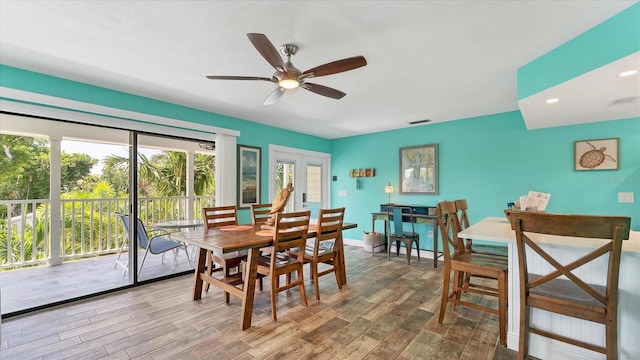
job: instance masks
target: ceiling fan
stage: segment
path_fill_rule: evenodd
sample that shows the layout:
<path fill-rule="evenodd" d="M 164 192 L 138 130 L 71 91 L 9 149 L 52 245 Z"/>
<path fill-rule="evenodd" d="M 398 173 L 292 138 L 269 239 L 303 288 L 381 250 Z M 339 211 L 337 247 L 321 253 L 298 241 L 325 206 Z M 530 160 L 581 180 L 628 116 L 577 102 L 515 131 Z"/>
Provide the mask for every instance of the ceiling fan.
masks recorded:
<path fill-rule="evenodd" d="M 264 100 L 264 105 L 271 105 L 278 101 L 285 91 L 299 87 L 320 95 L 335 99 L 340 99 L 347 94 L 343 92 L 323 85 L 305 82 L 309 78 L 324 76 L 351 70 L 367 65 L 366 59 L 362 56 L 358 56 L 339 60 L 324 64 L 302 72 L 291 63 L 291 57 L 296 54 L 298 47 L 294 44 L 283 44 L 280 48 L 283 55 L 286 56 L 286 63 L 282 58 L 276 49 L 264 34 L 256 33 L 248 33 L 247 36 L 254 46 L 270 65 L 274 67 L 276 71 L 271 78 L 264 77 L 244 76 L 205 76 L 209 79 L 218 80 L 257 80 L 273 82 L 279 86 Z"/>

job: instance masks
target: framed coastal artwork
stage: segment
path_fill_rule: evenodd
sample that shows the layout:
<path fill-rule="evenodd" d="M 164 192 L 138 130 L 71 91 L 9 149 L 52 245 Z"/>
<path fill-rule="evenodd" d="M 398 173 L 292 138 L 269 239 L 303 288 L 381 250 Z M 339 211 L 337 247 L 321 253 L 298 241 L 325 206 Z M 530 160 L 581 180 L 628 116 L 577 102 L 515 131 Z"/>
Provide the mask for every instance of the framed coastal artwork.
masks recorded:
<path fill-rule="evenodd" d="M 258 203 L 260 198 L 260 187 L 261 183 L 260 179 L 261 167 L 261 149 L 262 148 L 244 145 L 238 145 L 237 161 L 238 175 L 238 202 L 237 204 L 238 208 L 248 208 L 251 204 Z"/>
<path fill-rule="evenodd" d="M 438 144 L 428 144 L 415 146 L 401 147 L 399 151 L 399 174 L 400 194 L 438 194 Z"/>

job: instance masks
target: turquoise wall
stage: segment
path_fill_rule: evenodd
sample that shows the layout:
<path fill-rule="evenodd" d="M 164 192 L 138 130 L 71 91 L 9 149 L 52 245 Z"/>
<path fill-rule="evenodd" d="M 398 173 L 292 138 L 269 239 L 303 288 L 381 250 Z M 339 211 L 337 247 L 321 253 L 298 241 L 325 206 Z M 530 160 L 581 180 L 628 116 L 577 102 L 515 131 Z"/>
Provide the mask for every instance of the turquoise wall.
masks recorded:
<path fill-rule="evenodd" d="M 517 73 L 518 79 L 518 99 L 524 98 L 593 70 L 609 63 L 627 56 L 640 50 L 640 3 L 636 3 L 623 11 L 573 39 L 520 68 Z"/>
<path fill-rule="evenodd" d="M 362 232 L 371 230 L 371 213 L 378 210 L 380 204 L 388 201 L 383 187 L 390 181 L 397 188 L 390 201 L 405 204 L 435 205 L 439 200 L 469 199 L 470 219 L 473 223 L 487 216 L 502 216 L 506 203 L 531 190 L 552 193 L 548 211 L 553 212 L 621 215 L 632 216 L 632 229 L 640 229 L 640 118 L 534 130 L 526 130 L 521 114 L 517 111 L 332 140 L 325 139 L 262 125 L 244 120 L 36 73 L 0 64 L 0 85 L 17 89 L 127 110 L 237 130 L 241 132 L 237 143 L 262 147 L 262 175 L 265 180 L 268 175 L 267 150 L 269 143 L 332 154 L 332 175 L 337 176 L 337 181 L 332 182 L 332 206 L 343 206 L 347 208 L 345 220 L 359 224 L 358 229 L 348 231 L 344 236 L 362 240 Z M 640 2 L 588 31 L 518 70 L 518 97 L 522 98 L 575 77 L 640 49 Z M 439 144 L 439 195 L 398 195 L 398 152 L 400 147 L 421 144 Z M 608 138 L 620 138 L 620 169 L 616 171 L 573 171 L 573 145 L 576 140 Z M 349 170 L 355 168 L 376 168 L 376 177 L 360 179 L 360 190 L 355 190 L 355 180 L 349 177 Z M 632 204 L 617 203 L 617 192 L 634 192 L 637 200 Z M 269 202 L 267 182 L 262 182 L 262 201 Z M 248 211 L 242 211 L 240 221 L 249 221 Z M 422 240 L 422 248 L 431 249 L 431 241 Z M 337 196 L 339 190 L 346 190 L 347 196 Z M 425 224 L 418 231 L 430 230 Z"/>
<path fill-rule="evenodd" d="M 238 130 L 241 134 L 237 140 L 238 144 L 262 147 L 262 179 L 268 179 L 268 145 L 271 144 L 329 153 L 332 145 L 329 140 L 322 138 L 264 125 L 248 121 L 179 105 L 143 97 L 42 74 L 0 64 L 0 86 L 110 107 L 120 109 L 224 128 Z M 268 181 L 263 181 L 261 185 L 261 196 L 263 202 L 268 203 Z M 251 222 L 249 211 L 239 211 L 239 222 Z M 7 101 L 12 99 L 1 98 Z"/>
<path fill-rule="evenodd" d="M 526 130 L 520 111 L 516 111 L 441 123 L 430 124 L 403 129 L 334 140 L 332 151 L 332 174 L 338 177 L 332 184 L 333 207 L 346 206 L 346 221 L 358 223 L 359 227 L 344 234 L 346 238 L 362 239 L 362 232 L 371 230 L 371 212 L 379 211 L 379 205 L 388 201 L 383 188 L 390 180 L 396 191 L 391 198 L 392 203 L 430 205 L 435 206 L 439 200 L 469 199 L 470 221 L 475 222 L 487 216 L 502 216 L 507 203 L 532 190 L 552 194 L 547 212 L 619 215 L 632 216 L 632 228 L 640 231 L 640 118 L 534 130 Z M 402 195 L 398 194 L 399 170 L 399 147 L 423 144 L 439 144 L 439 195 Z M 620 170 L 574 171 L 574 140 L 620 138 Z M 376 168 L 376 177 L 360 178 L 360 190 L 355 190 L 355 180 L 349 177 L 350 168 Z M 617 202 L 617 192 L 635 192 L 636 202 L 632 204 Z M 421 224 L 421 248 L 432 249 L 432 240 L 425 241 L 426 233 L 431 228 Z M 347 196 L 338 196 L 339 190 L 347 190 Z M 381 222 L 376 225 L 376 231 L 382 231 Z"/>

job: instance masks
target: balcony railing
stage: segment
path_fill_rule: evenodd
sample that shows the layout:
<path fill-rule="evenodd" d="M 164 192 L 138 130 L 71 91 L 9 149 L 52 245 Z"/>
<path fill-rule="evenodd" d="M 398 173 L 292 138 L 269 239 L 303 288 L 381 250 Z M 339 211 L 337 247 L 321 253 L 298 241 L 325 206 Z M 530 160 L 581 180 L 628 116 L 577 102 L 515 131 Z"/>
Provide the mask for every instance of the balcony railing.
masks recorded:
<path fill-rule="evenodd" d="M 101 199 L 61 199 L 60 220 L 60 234 L 56 237 L 51 235 L 51 221 L 56 219 L 51 218 L 51 200 L 0 200 L 0 214 L 7 214 L 5 218 L 0 218 L 0 270 L 50 263 L 56 263 L 75 259 L 117 253 L 126 237 L 122 224 L 117 221 L 116 213 L 125 211 L 129 205 L 128 198 L 105 198 Z M 189 197 L 172 197 L 140 198 L 137 203 L 139 216 L 148 227 L 157 222 L 184 219 L 188 216 Z M 214 205 L 214 196 L 195 196 L 191 204 L 195 218 L 201 217 L 201 208 Z M 51 240 L 60 241 L 59 252 L 57 246 L 51 246 Z"/>

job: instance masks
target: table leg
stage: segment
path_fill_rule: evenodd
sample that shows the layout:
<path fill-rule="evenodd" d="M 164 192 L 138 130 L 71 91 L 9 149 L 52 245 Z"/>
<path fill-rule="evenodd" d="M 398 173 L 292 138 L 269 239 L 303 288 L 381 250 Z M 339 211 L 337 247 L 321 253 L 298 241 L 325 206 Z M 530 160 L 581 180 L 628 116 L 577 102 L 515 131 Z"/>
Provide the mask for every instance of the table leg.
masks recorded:
<path fill-rule="evenodd" d="M 340 271 L 339 277 L 341 282 L 341 285 L 347 285 L 346 269 L 343 240 L 342 235 L 342 231 L 338 239 L 336 239 L 336 244 L 338 252 L 338 257 L 337 259 Z M 372 254 L 374 249 L 372 245 Z"/>
<path fill-rule="evenodd" d="M 207 254 L 207 250 L 199 247 L 199 253 L 195 271 L 195 280 L 193 294 L 193 300 L 201 299 L 203 287 L 203 280 L 199 275 L 205 273 Z"/>
<path fill-rule="evenodd" d="M 257 267 L 259 252 L 259 248 L 253 248 L 249 250 L 245 270 L 244 268 L 245 273 L 243 274 L 244 278 L 242 304 L 242 310 L 241 329 L 245 330 L 251 327 L 252 314 L 255 291 L 255 284 L 257 276 Z"/>

